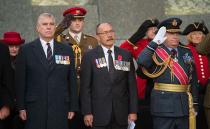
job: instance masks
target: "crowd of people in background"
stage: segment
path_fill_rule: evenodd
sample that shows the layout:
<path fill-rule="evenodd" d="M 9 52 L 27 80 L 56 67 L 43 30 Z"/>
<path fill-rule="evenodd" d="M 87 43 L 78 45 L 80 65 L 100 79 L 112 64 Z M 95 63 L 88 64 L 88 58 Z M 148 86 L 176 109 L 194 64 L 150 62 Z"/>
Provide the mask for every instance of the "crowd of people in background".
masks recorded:
<path fill-rule="evenodd" d="M 0 129 L 127 129 L 128 125 L 133 122 L 137 123 L 135 129 L 210 129 L 210 40 L 210 34 L 204 22 L 193 21 L 185 28 L 181 31 L 182 19 L 175 17 L 167 18 L 161 21 L 155 18 L 147 19 L 140 25 L 136 32 L 118 46 L 115 45 L 116 35 L 114 28 L 111 23 L 107 22 L 99 23 L 96 27 L 96 36 L 92 36 L 84 33 L 85 17 L 87 10 L 83 7 L 73 7 L 63 11 L 63 19 L 58 25 L 53 15 L 49 13 L 41 13 L 37 19 L 36 28 L 38 36 L 35 40 L 29 43 L 25 43 L 25 39 L 18 33 L 10 30 L 6 31 L 0 41 Z M 180 35 L 185 36 L 187 43 L 180 43 Z"/>

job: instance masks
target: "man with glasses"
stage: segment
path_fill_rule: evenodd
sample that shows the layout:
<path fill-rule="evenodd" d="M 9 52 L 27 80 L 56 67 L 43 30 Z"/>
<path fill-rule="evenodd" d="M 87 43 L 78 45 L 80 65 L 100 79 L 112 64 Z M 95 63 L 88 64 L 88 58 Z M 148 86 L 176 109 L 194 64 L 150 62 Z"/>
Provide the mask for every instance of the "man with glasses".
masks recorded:
<path fill-rule="evenodd" d="M 101 45 L 86 53 L 84 55 L 81 65 L 81 104 L 82 112 L 84 116 L 84 121 L 86 126 L 90 126 L 93 129 L 127 129 L 128 122 L 134 122 L 137 118 L 137 93 L 135 75 L 135 71 L 131 54 L 125 50 L 118 47 L 114 46 L 115 40 L 115 33 L 113 29 L 111 24 L 107 23 L 102 23 L 97 26 L 96 32 L 98 41 Z"/>

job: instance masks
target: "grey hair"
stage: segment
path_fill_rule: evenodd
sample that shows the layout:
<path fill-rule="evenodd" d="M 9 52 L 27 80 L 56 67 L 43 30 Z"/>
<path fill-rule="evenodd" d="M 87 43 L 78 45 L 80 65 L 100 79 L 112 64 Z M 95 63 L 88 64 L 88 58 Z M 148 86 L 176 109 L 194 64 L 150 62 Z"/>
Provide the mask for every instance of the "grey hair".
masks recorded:
<path fill-rule="evenodd" d="M 41 18 L 44 17 L 48 17 L 53 19 L 54 23 L 56 22 L 54 15 L 50 13 L 42 13 L 38 16 L 37 21 L 37 25 L 38 25 Z"/>

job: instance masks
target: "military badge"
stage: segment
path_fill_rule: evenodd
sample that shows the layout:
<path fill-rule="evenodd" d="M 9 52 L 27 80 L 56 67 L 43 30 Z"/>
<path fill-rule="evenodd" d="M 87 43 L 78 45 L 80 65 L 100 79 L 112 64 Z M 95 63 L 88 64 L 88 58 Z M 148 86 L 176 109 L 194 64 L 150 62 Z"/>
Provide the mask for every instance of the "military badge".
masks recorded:
<path fill-rule="evenodd" d="M 55 55 L 55 60 L 56 64 L 58 64 L 69 65 L 70 63 L 70 57 L 68 56 L 59 55 Z"/>
<path fill-rule="evenodd" d="M 177 26 L 177 21 L 174 19 L 172 23 L 173 26 Z"/>
<path fill-rule="evenodd" d="M 92 45 L 88 45 L 88 49 L 93 49 Z"/>
<path fill-rule="evenodd" d="M 186 64 L 190 64 L 194 62 L 193 57 L 190 56 L 189 53 L 185 53 L 183 57 L 183 59 Z"/>
<path fill-rule="evenodd" d="M 96 67 L 99 68 L 100 68 L 100 65 L 98 59 L 95 59 Z"/>

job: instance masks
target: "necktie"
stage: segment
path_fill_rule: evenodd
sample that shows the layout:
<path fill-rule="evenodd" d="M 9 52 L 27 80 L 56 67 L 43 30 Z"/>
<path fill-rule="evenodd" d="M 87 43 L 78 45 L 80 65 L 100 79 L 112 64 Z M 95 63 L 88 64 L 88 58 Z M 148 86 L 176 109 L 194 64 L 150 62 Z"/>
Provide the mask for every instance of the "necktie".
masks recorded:
<path fill-rule="evenodd" d="M 172 48 L 171 53 L 174 59 L 177 55 L 177 52 L 174 48 L 173 50 Z"/>
<path fill-rule="evenodd" d="M 108 58 L 109 62 L 109 73 L 112 74 L 113 74 L 115 70 L 112 56 L 112 50 L 108 50 L 107 53 L 109 54 Z"/>
<path fill-rule="evenodd" d="M 79 43 L 79 39 L 78 35 L 75 35 L 74 38 L 77 43 Z"/>
<path fill-rule="evenodd" d="M 47 43 L 48 48 L 47 49 L 47 56 L 48 64 L 51 65 L 52 65 L 53 60 L 52 55 L 52 50 L 50 44 L 51 43 Z"/>

